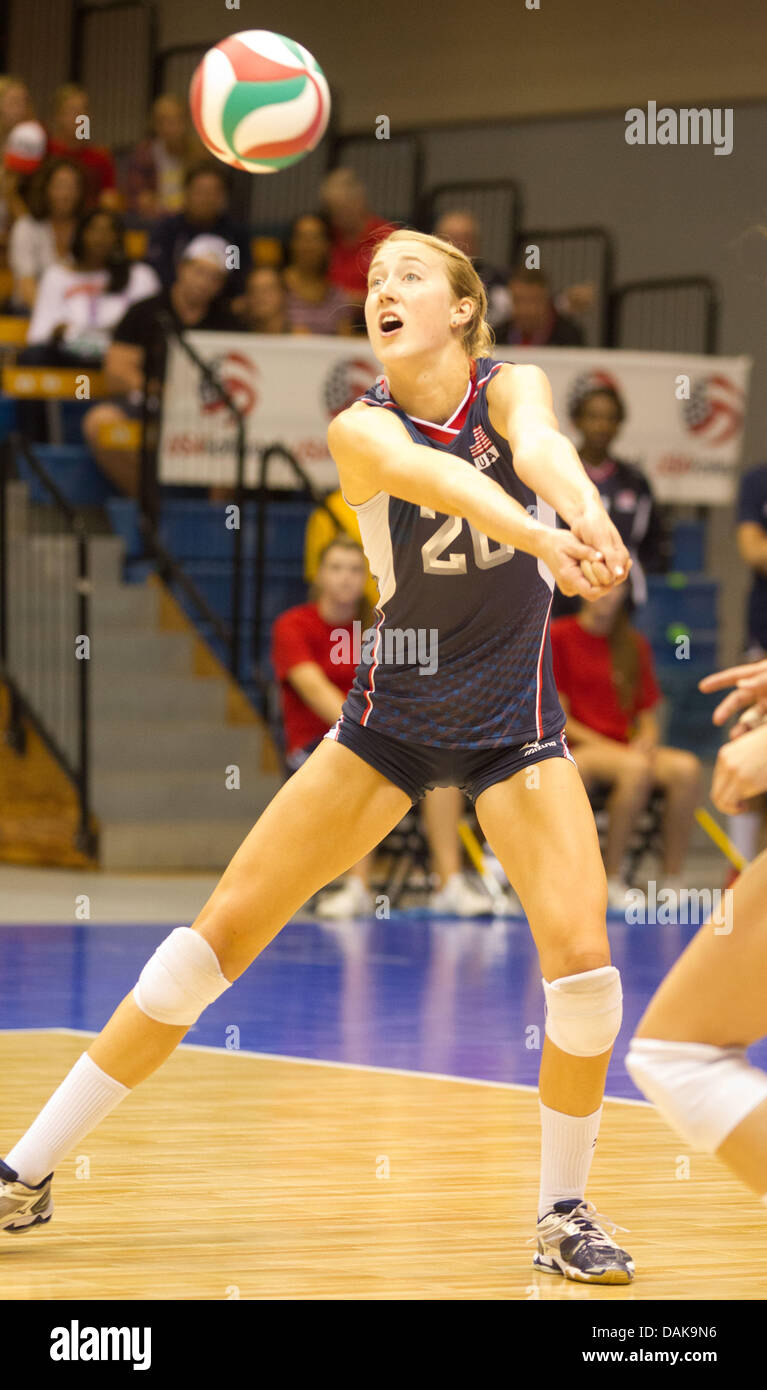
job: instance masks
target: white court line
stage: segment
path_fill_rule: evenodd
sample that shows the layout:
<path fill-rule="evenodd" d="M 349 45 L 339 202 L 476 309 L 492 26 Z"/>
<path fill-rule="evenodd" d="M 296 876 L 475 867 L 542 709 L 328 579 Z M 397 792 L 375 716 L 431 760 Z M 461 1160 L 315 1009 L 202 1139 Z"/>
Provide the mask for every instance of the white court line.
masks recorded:
<path fill-rule="evenodd" d="M 523 1083 L 504 1082 L 408 1069 L 270 1053 L 182 1042 L 178 1046 L 190 1050 L 194 1049 L 217 1054 L 241 1055 L 262 1060 L 277 1060 L 303 1065 L 328 1067 L 442 1081 L 516 1091 L 538 1092 L 539 1087 Z M 46 1027 L 46 1028 L 0 1029 L 0 1035 L 15 1033 L 56 1033 L 95 1038 L 98 1032 L 64 1027 Z M 652 1108 L 649 1102 L 637 1099 L 604 1095 L 604 1099 L 614 1103 Z"/>

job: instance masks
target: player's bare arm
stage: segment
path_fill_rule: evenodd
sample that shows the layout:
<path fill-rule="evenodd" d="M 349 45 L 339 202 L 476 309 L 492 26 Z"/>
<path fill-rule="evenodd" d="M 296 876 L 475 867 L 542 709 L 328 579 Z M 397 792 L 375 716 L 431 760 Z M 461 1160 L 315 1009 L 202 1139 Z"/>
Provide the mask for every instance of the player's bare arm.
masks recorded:
<path fill-rule="evenodd" d="M 597 549 L 569 532 L 548 527 L 537 520 L 493 480 L 478 472 L 470 462 L 414 442 L 396 416 L 356 403 L 333 419 L 328 431 L 328 446 L 337 466 L 344 494 L 352 505 L 360 505 L 381 491 L 448 516 L 464 517 L 487 537 L 537 556 L 547 564 L 563 592 L 593 599 L 605 591 L 581 570 L 581 563 L 598 564 Z"/>
<path fill-rule="evenodd" d="M 493 428 L 509 441 L 517 474 L 521 481 L 552 505 L 577 537 L 602 554 L 604 565 L 595 567 L 594 576 L 600 584 L 608 586 L 624 580 L 631 566 L 631 558 L 600 500 L 598 492 L 586 473 L 574 446 L 559 430 L 553 407 L 551 388 L 545 373 L 538 366 L 506 364 L 492 376 L 487 388 L 487 403 Z"/>

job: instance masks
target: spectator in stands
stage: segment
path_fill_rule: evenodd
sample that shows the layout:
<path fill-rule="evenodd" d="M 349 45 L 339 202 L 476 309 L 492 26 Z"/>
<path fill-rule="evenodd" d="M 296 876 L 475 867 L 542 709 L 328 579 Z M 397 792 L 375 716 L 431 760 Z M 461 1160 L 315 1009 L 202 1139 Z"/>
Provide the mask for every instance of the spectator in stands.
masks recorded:
<path fill-rule="evenodd" d="M 100 443 L 101 427 L 143 418 L 145 393 L 150 396 L 152 407 L 156 406 L 164 376 L 168 335 L 171 328 L 201 331 L 234 331 L 238 326 L 221 294 L 227 274 L 226 242 L 217 237 L 200 236 L 188 244 L 183 254 L 170 290 L 162 288 L 150 297 L 132 305 L 116 325 L 104 365 L 109 389 L 114 392 L 113 398 L 93 406 L 85 417 L 83 432 L 99 464 L 120 490 L 130 496 L 138 495 L 139 475 L 139 455 L 134 451 L 116 450 Z"/>
<path fill-rule="evenodd" d="M 498 343 L 531 346 L 584 346 L 584 333 L 575 321 L 561 313 L 553 301 L 548 277 L 542 270 L 529 268 L 522 263 L 511 272 L 508 283 L 513 315 L 506 325 L 500 325 L 497 335 Z"/>
<path fill-rule="evenodd" d="M 430 905 L 433 910 L 464 916 L 482 915 L 488 911 L 488 900 L 484 893 L 476 891 L 461 871 L 461 848 L 458 827 L 464 808 L 464 798 L 457 788 L 439 787 L 427 792 L 422 804 L 425 830 L 429 843 L 432 864 L 440 886 L 431 896 Z M 370 573 L 364 554 L 356 514 L 345 502 L 339 489 L 324 500 L 333 515 L 320 506 L 310 516 L 306 532 L 304 567 L 306 582 L 316 590 L 322 591 L 324 558 L 335 545 L 353 546 L 362 557 L 364 588 L 360 598 L 358 585 L 355 591 L 358 603 L 357 616 L 366 630 L 374 619 L 373 610 L 379 599 L 378 585 Z M 370 910 L 372 900 L 367 892 L 365 873 L 359 872 L 342 893 L 334 894 L 323 909 L 338 915 Z M 343 691 L 344 697 L 352 683 L 356 666 L 352 666 L 350 678 Z M 334 722 L 340 712 L 340 704 L 323 732 Z M 334 525 L 333 517 L 338 517 L 338 526 Z"/>
<path fill-rule="evenodd" d="M 54 92 L 48 152 L 49 156 L 69 159 L 81 165 L 85 174 L 86 203 L 89 208 L 98 205 L 117 210 L 121 204 L 116 187 L 115 163 L 111 150 L 83 136 L 83 117 L 89 117 L 89 100 L 87 92 L 80 85 L 67 83 Z"/>
<path fill-rule="evenodd" d="M 599 383 L 582 391 L 571 408 L 571 419 L 580 437 L 576 446 L 587 474 L 598 489 L 603 504 L 634 561 L 630 576 L 632 598 L 636 604 L 643 604 L 647 598 L 646 574 L 661 574 L 667 572 L 670 562 L 670 541 L 661 508 L 655 499 L 651 484 L 640 469 L 613 456 L 612 444 L 625 419 L 625 406 L 618 392 L 611 386 Z M 555 616 L 578 611 L 579 599 L 568 599 L 557 590 L 553 610 Z"/>
<path fill-rule="evenodd" d="M 71 265 L 52 264 L 44 273 L 40 281 L 28 332 L 24 360 L 42 365 L 70 365 L 86 359 L 93 364 L 100 364 L 108 346 L 113 328 L 130 305 L 157 291 L 159 283 L 153 269 L 139 262 L 128 263 L 123 252 L 123 226 L 116 214 L 106 209 L 93 209 L 79 220 L 72 243 Z"/>
<path fill-rule="evenodd" d="M 287 241 L 287 262 L 283 271 L 283 278 L 287 291 L 286 312 L 294 332 L 325 334 L 349 334 L 353 331 L 354 313 L 347 294 L 330 280 L 329 269 L 333 238 L 332 227 L 322 213 L 306 213 L 294 218 Z"/>
<path fill-rule="evenodd" d="M 6 262 L 10 232 L 15 221 L 28 213 L 29 188 L 36 172 L 44 160 L 47 143 L 47 134 L 40 123 L 34 120 L 18 122 L 10 131 L 2 147 L 2 164 L 0 170 L 0 261 Z"/>
<path fill-rule="evenodd" d="M 0 76 L 0 146 L 4 145 L 9 133 L 17 124 L 34 119 L 34 111 L 28 87 L 24 79 L 11 73 Z"/>
<path fill-rule="evenodd" d="M 181 212 L 161 218 L 152 230 L 147 258 L 156 270 L 163 285 L 169 289 L 174 282 L 177 268 L 186 248 L 193 239 L 203 234 L 220 237 L 232 250 L 223 294 L 230 300 L 242 294 L 251 263 L 249 237 L 246 229 L 230 217 L 228 210 L 229 188 L 227 176 L 222 164 L 206 160 L 188 169 L 184 182 L 183 206 Z"/>
<path fill-rule="evenodd" d="M 487 320 L 494 329 L 509 322 L 511 315 L 511 301 L 508 288 L 508 268 L 494 267 L 479 255 L 480 231 L 477 219 L 468 209 L 453 209 L 445 212 L 438 218 L 434 228 L 434 234 L 455 245 L 471 258 L 485 288 L 488 305 Z"/>
<path fill-rule="evenodd" d="M 351 168 L 337 168 L 329 173 L 321 184 L 320 195 L 323 208 L 328 215 L 333 231 L 333 242 L 328 271 L 330 280 L 344 292 L 350 302 L 360 307 L 355 324 L 355 330 L 365 332 L 364 317 L 360 310 L 367 296 L 367 273 L 377 241 L 394 230 L 394 225 L 375 214 L 369 206 L 365 187 Z"/>
<path fill-rule="evenodd" d="M 611 787 L 608 803 L 609 825 L 605 858 L 609 906 L 620 909 L 625 905 L 624 859 L 633 829 L 655 786 L 664 790 L 663 886 L 678 890 L 701 787 L 702 767 L 695 755 L 660 745 L 655 708 L 662 696 L 655 677 L 651 648 L 645 637 L 632 627 L 626 608 L 630 588 L 627 582 L 594 602 L 582 601 L 578 615 L 555 620 L 551 628 L 554 677 L 567 718 L 566 734 L 587 790 L 600 782 Z"/>
<path fill-rule="evenodd" d="M 251 270 L 247 278 L 239 320 L 239 328 L 256 333 L 277 334 L 286 334 L 294 332 L 287 310 L 287 291 L 279 270 L 272 266 L 260 265 Z"/>
<path fill-rule="evenodd" d="M 124 185 L 127 211 L 144 222 L 153 222 L 160 217 L 181 212 L 183 207 L 185 174 L 204 157 L 204 149 L 191 132 L 186 104 L 173 94 L 158 96 L 153 105 L 150 122 L 150 133 L 132 151 L 126 171 Z"/>
<path fill-rule="evenodd" d="M 76 228 L 83 213 L 85 194 L 85 181 L 81 166 L 65 159 L 52 159 L 43 165 L 31 183 L 27 199 L 30 210 L 16 220 L 11 230 L 8 257 L 14 279 L 13 306 L 21 311 L 32 311 L 40 279 L 48 267 L 56 263 L 71 264 L 71 248 Z"/>
<path fill-rule="evenodd" d="M 324 498 L 324 506 L 318 506 L 311 513 L 306 527 L 304 557 L 304 576 L 309 586 L 315 582 L 322 554 L 331 541 L 340 533 L 350 536 L 358 546 L 363 546 L 356 512 L 345 500 L 340 486 Z M 379 594 L 377 582 L 370 573 L 366 560 L 366 578 L 364 595 L 367 606 L 365 621 L 369 621 L 378 602 Z"/>

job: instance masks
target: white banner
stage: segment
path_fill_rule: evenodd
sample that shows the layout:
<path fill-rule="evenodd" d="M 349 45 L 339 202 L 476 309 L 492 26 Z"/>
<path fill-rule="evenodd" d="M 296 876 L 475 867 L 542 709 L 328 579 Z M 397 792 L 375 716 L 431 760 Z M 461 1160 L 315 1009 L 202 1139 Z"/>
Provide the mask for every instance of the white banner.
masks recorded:
<path fill-rule="evenodd" d="M 660 502 L 725 504 L 735 493 L 752 359 L 594 349 L 527 348 L 500 346 L 493 355 L 498 359 L 538 363 L 550 378 L 560 428 L 577 440 L 568 415 L 573 399 L 590 384 L 612 384 L 624 400 L 627 416 L 613 447 L 615 455 L 644 469 Z M 214 367 L 246 416 L 246 484 L 256 484 L 260 450 L 277 442 L 290 449 L 320 492 L 338 486 L 336 468 L 327 451 L 326 432 L 330 420 L 371 385 L 382 370 L 364 339 L 191 332 L 187 335 L 197 353 Z M 159 458 L 159 477 L 162 484 L 232 485 L 235 479 L 234 428 L 231 415 L 201 378 L 198 370 L 175 341 L 169 344 Z M 295 474 L 282 459 L 270 463 L 268 481 L 270 487 L 295 487 Z"/>

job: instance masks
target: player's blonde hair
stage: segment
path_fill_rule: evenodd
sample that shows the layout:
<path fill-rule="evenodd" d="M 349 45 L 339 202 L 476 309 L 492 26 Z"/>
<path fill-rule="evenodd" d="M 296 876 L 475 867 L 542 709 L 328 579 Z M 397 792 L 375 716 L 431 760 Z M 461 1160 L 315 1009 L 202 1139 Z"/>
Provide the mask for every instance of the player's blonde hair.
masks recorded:
<path fill-rule="evenodd" d="M 475 306 L 471 319 L 463 326 L 463 346 L 469 358 L 488 354 L 494 345 L 494 333 L 486 319 L 487 309 L 487 298 L 484 286 L 472 262 L 466 254 L 450 242 L 437 236 L 405 228 L 398 228 L 377 243 L 374 250 L 376 254 L 391 242 L 416 241 L 440 253 L 444 259 L 446 272 L 452 294 L 458 299 L 470 298 Z"/>

